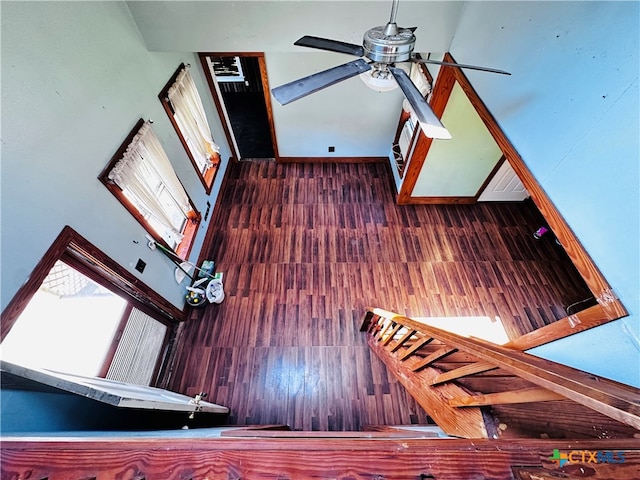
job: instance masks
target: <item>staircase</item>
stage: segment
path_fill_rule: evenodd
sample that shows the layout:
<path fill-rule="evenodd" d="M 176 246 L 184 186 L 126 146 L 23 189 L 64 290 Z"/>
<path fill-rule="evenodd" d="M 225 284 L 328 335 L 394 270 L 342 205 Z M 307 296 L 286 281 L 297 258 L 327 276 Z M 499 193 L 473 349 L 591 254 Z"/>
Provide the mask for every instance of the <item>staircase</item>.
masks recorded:
<path fill-rule="evenodd" d="M 379 308 L 368 308 L 364 316 L 361 331 L 367 332 L 369 346 L 445 433 L 452 436 L 467 438 L 609 438 L 639 437 L 640 425 L 640 390 L 563 365 L 528 354 L 508 344 L 503 346 L 477 339 L 464 337 Z"/>

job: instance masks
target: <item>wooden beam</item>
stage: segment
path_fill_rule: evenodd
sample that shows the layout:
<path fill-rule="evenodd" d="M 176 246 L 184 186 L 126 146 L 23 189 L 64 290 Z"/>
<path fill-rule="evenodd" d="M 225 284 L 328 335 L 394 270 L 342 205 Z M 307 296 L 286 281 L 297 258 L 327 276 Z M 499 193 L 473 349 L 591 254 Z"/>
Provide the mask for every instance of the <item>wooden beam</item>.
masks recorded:
<path fill-rule="evenodd" d="M 439 349 L 426 357 L 417 363 L 413 368 L 414 372 L 419 370 L 425 367 L 430 365 L 439 359 L 447 355 L 456 351 L 456 348 L 452 348 L 445 346 Z"/>
<path fill-rule="evenodd" d="M 409 330 L 395 343 L 391 349 L 391 352 L 394 352 L 401 348 L 408 339 L 416 333 L 416 331 L 411 329 L 407 329 Z"/>
<path fill-rule="evenodd" d="M 637 439 L 619 440 L 575 440 L 553 439 L 508 440 L 456 439 L 366 438 L 367 432 L 363 432 L 363 438 L 281 438 L 265 439 L 227 438 L 146 438 L 114 437 L 99 439 L 60 438 L 52 439 L 28 439 L 4 438 L 2 445 L 2 478 L 60 479 L 115 478 L 138 478 L 174 480 L 192 479 L 265 478 L 293 479 L 308 478 L 366 478 L 407 479 L 434 478 L 438 480 L 455 480 L 477 478 L 496 480 L 513 480 L 512 468 L 526 466 L 556 473 L 552 478 L 572 478 L 560 470 L 552 458 L 556 449 L 561 453 L 602 451 L 617 452 L 616 458 L 624 457 L 624 463 L 588 463 L 591 480 L 637 478 L 640 465 L 640 446 Z M 544 478 L 515 476 L 515 478 Z M 314 432 L 304 432 L 311 437 Z"/>
<path fill-rule="evenodd" d="M 383 337 L 387 331 L 391 326 L 393 324 L 393 320 L 383 319 L 383 326 L 378 332 L 375 336 L 378 341 L 382 340 Z"/>
<path fill-rule="evenodd" d="M 478 362 L 469 364 L 441 374 L 434 378 L 431 384 L 432 386 L 436 385 L 467 376 L 492 370 L 498 368 L 491 364 L 486 362 Z"/>
<path fill-rule="evenodd" d="M 400 354 L 399 360 L 405 360 L 412 355 L 423 346 L 427 344 L 434 339 L 430 337 L 426 336 L 416 340 L 416 342 L 409 348 Z"/>
<path fill-rule="evenodd" d="M 525 350 L 548 343 L 552 341 L 578 333 L 610 321 L 610 310 L 616 308 L 623 308 L 622 306 L 618 307 L 611 306 L 605 309 L 602 305 L 598 304 L 572 315 L 556 321 L 519 337 L 505 344 L 505 347 L 521 350 Z M 620 303 L 617 300 L 613 303 Z"/>
<path fill-rule="evenodd" d="M 398 323 L 399 324 L 396 324 L 392 331 L 388 334 L 386 338 L 384 339 L 382 344 L 386 346 L 387 345 L 393 340 L 395 336 L 402 327 L 402 325 Z"/>
<path fill-rule="evenodd" d="M 453 398 L 449 400 L 449 405 L 457 407 L 480 406 L 521 403 L 529 403 L 545 401 L 564 400 L 563 396 L 542 388 L 531 388 L 488 394 L 480 394 L 469 396 Z"/>

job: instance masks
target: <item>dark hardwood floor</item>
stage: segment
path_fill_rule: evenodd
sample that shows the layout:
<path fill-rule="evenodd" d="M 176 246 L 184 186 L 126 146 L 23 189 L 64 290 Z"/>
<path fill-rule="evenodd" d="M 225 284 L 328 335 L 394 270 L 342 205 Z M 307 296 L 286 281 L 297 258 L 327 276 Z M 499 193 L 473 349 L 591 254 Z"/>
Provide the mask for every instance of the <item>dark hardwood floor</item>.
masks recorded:
<path fill-rule="evenodd" d="M 590 293 L 562 249 L 549 234 L 536 241 L 531 234 L 545 222 L 530 202 L 504 204 L 396 206 L 388 169 L 384 164 L 286 164 L 242 162 L 230 165 L 211 224 L 214 234 L 207 256 L 223 274 L 226 297 L 223 303 L 194 311 L 178 336 L 173 368 L 164 382 L 170 389 L 192 395 L 203 390 L 209 394 L 207 400 L 230 407 L 229 425 L 286 424 L 297 430 L 359 430 L 366 425 L 426 423 L 429 419 L 367 347 L 359 327 L 365 306 L 377 306 L 409 316 L 499 316 L 512 338 L 565 316 L 566 306 L 589 297 Z"/>
<path fill-rule="evenodd" d="M 234 136 L 242 159 L 273 159 L 274 153 L 270 132 L 270 127 L 263 92 L 224 92 L 222 96 L 231 122 Z"/>

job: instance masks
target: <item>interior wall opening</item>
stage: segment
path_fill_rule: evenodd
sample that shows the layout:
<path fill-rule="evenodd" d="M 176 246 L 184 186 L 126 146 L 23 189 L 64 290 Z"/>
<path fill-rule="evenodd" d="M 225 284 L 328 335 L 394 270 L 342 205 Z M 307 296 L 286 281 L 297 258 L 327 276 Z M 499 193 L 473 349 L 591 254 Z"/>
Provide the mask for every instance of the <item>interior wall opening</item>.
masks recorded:
<path fill-rule="evenodd" d="M 466 95 L 480 118 L 499 147 L 503 157 L 497 164 L 475 196 L 469 197 L 469 204 L 477 201 L 501 167 L 510 168 L 530 198 L 529 202 L 540 215 L 540 223 L 530 232 L 542 243 L 550 242 L 568 256 L 591 293 L 567 303 L 566 316 L 553 323 L 537 329 L 524 337 L 520 343 L 529 346 L 546 343 L 625 316 L 627 312 L 605 279 L 537 181 L 471 85 L 464 73 L 459 68 L 441 68 L 435 86 L 431 106 L 438 117 L 442 118 L 448 103 L 449 97 L 455 86 L 459 86 Z M 414 200 L 413 191 L 423 164 L 405 165 L 407 172 L 401 185 L 398 199 L 398 203 L 410 203 Z M 424 139 L 421 158 L 423 163 L 429 153 L 433 139 Z M 417 203 L 441 203 L 444 197 L 435 197 L 433 202 L 417 197 Z M 453 57 L 447 53 L 444 57 L 444 61 L 455 63 Z M 462 197 L 458 203 L 466 203 Z M 413 168 L 413 174 L 408 173 Z"/>
<path fill-rule="evenodd" d="M 235 151 L 238 160 L 264 159 L 273 159 L 277 157 L 277 150 L 271 108 L 270 94 L 263 55 L 258 53 L 201 53 L 200 57 L 210 89 L 224 127 L 229 143 Z"/>

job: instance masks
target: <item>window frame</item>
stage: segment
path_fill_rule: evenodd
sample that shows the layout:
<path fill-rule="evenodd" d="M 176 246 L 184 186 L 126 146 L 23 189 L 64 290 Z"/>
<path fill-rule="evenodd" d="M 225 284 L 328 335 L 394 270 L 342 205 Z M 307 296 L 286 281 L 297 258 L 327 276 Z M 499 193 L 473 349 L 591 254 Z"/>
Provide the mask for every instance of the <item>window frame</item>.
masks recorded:
<path fill-rule="evenodd" d="M 118 200 L 125 208 L 143 227 L 154 239 L 155 241 L 176 252 L 176 254 L 182 258 L 188 258 L 189 254 L 194 243 L 195 239 L 201 219 L 201 215 L 183 185 L 183 186 L 191 207 L 192 216 L 188 216 L 183 229 L 184 237 L 180 243 L 174 248 L 167 243 L 157 230 L 153 228 L 149 222 L 144 218 L 144 214 L 128 199 L 120 188 L 112 181 L 108 177 L 110 172 L 122 157 L 135 136 L 140 130 L 144 124 L 144 119 L 140 118 L 134 127 L 117 150 L 109 162 L 99 175 L 98 179 Z"/>
<path fill-rule="evenodd" d="M 158 97 L 167 115 L 195 170 L 199 179 L 203 186 L 207 195 L 211 193 L 214 181 L 217 175 L 221 162 L 221 158 L 218 152 L 213 159 L 213 165 L 203 172 L 201 172 L 192 152 L 179 126 L 174 117 L 174 110 L 168 98 L 168 91 L 175 83 L 180 72 L 188 66 L 182 62 L 180 65 L 160 92 Z M 202 102 L 202 97 L 199 91 L 197 92 Z"/>

